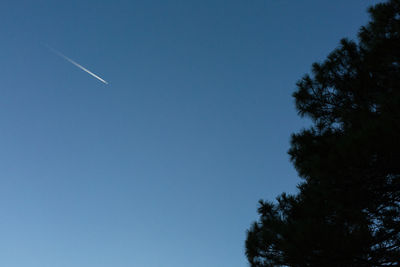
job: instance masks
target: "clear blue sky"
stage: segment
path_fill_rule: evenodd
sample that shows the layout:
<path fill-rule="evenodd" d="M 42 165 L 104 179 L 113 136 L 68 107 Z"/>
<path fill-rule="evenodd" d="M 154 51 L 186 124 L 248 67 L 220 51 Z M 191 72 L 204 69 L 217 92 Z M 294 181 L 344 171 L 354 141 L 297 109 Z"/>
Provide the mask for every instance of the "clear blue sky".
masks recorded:
<path fill-rule="evenodd" d="M 257 201 L 262 198 L 272 200 L 283 191 L 294 192 L 299 179 L 289 160 L 287 153 L 291 134 L 308 123 L 297 116 L 292 97 L 296 81 L 309 70 L 312 63 L 323 59 L 338 43 L 341 37 L 354 38 L 360 26 L 367 22 L 366 7 L 378 1 L 352 0 L 234 0 L 230 1 L 210 0 L 85 1 L 81 0 L 60 1 L 40 0 L 34 1 L 2 0 L 0 6 L 0 90 L 0 266 L 11 267 L 247 267 L 244 249 L 246 230 L 256 218 Z M 110 85 L 105 85 L 50 51 L 42 43 L 47 43 L 108 81 Z"/>

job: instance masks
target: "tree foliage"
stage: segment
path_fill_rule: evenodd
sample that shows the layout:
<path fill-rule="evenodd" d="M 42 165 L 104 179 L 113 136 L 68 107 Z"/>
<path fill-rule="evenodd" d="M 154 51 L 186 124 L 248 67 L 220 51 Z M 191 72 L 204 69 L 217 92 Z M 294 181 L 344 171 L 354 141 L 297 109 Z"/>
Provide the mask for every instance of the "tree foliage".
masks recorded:
<path fill-rule="evenodd" d="M 339 47 L 330 54 L 324 62 L 312 64 L 312 75 L 305 75 L 297 84 L 297 90 L 294 94 L 297 109 L 300 115 L 310 117 L 313 121 L 313 125 L 292 136 L 289 154 L 294 165 L 303 181 L 299 186 L 299 194 L 291 195 L 283 194 L 277 198 L 277 202 L 260 201 L 258 212 L 260 216 L 259 220 L 253 224 L 248 232 L 246 243 L 246 255 L 252 267 L 278 266 L 400 266 L 400 0 L 391 0 L 369 8 L 371 21 L 359 31 L 358 42 L 343 39 Z"/>

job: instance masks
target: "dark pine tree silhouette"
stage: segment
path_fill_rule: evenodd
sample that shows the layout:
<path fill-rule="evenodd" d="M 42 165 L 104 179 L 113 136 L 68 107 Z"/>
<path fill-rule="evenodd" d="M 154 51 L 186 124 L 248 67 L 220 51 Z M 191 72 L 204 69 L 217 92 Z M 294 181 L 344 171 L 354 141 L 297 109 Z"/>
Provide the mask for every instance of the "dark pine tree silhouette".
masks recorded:
<path fill-rule="evenodd" d="M 247 234 L 246 247 L 246 254 L 251 266 L 255 267 L 274 266 L 400 266 L 400 0 L 391 0 L 369 8 L 371 21 L 359 31 L 358 42 L 343 39 L 339 47 L 331 53 L 323 63 L 313 63 L 312 74 L 304 76 L 297 84 L 297 90 L 294 94 L 299 115 L 309 117 L 314 121 L 312 126 L 292 136 L 289 154 L 302 180 L 297 194 L 291 195 L 283 194 L 277 198 L 277 202 L 260 201 L 258 212 L 260 216 L 259 220 L 253 224 Z"/>

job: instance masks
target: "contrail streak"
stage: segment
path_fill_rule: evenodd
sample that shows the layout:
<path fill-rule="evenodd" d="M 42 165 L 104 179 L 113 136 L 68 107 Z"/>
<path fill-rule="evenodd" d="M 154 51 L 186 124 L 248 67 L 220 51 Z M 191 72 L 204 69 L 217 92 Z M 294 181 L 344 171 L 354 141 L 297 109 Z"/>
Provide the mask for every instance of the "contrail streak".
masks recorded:
<path fill-rule="evenodd" d="M 63 58 L 77 67 L 86 72 L 95 78 L 106 84 L 108 84 L 108 82 L 103 79 L 89 70 L 79 64 L 73 60 L 69 58 L 60 52 L 53 48 L 48 45 L 45 44 L 45 46 L 51 50 L 54 53 Z"/>

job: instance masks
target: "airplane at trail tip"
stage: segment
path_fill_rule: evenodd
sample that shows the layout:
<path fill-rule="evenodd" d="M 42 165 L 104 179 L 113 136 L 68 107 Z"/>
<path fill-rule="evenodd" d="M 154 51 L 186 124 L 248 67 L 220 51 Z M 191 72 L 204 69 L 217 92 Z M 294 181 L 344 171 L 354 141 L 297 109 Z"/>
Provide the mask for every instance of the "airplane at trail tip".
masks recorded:
<path fill-rule="evenodd" d="M 100 77 L 84 67 L 73 60 L 69 58 L 57 50 L 53 48 L 46 44 L 44 44 L 48 49 L 57 55 L 63 58 L 72 64 L 89 74 L 93 77 L 97 79 L 105 84 L 109 84 L 109 83 Z"/>

